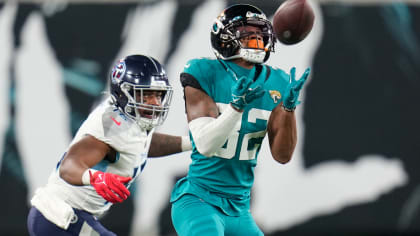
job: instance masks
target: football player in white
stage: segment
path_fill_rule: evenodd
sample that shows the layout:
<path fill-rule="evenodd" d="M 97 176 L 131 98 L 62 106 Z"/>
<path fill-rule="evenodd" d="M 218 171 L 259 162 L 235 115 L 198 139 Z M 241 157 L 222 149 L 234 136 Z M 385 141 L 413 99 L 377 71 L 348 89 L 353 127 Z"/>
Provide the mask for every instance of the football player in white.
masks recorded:
<path fill-rule="evenodd" d="M 30 235 L 116 235 L 100 224 L 97 218 L 108 210 L 112 204 L 122 202 L 128 198 L 130 194 L 128 188 L 142 170 L 145 165 L 148 156 L 163 156 L 191 149 L 191 144 L 188 137 L 175 136 L 164 134 L 155 133 L 153 128 L 163 123 L 167 115 L 171 100 L 173 91 L 163 67 L 156 59 L 142 55 L 131 55 L 120 60 L 113 68 L 110 75 L 110 97 L 95 108 L 81 126 L 71 143 L 49 178 L 47 185 L 38 189 L 31 201 L 32 207 L 28 216 L 28 228 Z"/>

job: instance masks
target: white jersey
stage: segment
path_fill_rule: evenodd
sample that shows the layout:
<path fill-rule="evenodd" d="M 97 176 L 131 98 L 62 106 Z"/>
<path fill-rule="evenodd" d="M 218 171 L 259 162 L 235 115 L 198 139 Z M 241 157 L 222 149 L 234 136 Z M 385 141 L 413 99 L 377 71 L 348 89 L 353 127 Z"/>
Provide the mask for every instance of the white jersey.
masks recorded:
<path fill-rule="evenodd" d="M 117 152 L 115 161 L 111 162 L 105 159 L 92 168 L 100 171 L 113 173 L 121 176 L 133 178 L 129 184 L 134 181 L 144 166 L 146 161 L 153 130 L 148 133 L 140 128 L 134 121 L 128 118 L 107 100 L 99 105 L 88 117 L 81 126 L 75 136 L 70 145 L 74 144 L 86 135 L 90 135 L 107 144 Z M 41 202 L 56 201 L 62 201 L 74 208 L 83 210 L 95 215 L 100 215 L 106 211 L 112 204 L 96 193 L 95 189 L 91 186 L 77 186 L 69 184 L 59 177 L 59 171 L 61 159 L 56 168 L 50 176 L 47 184 L 41 191 L 37 191 L 34 198 L 43 198 Z M 34 205 L 43 213 L 43 204 Z"/>

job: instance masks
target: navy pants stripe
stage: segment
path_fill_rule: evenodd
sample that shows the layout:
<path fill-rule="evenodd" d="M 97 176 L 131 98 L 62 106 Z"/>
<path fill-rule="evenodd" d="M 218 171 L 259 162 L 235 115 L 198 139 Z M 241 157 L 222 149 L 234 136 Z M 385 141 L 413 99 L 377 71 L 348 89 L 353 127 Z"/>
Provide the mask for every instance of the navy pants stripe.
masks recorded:
<path fill-rule="evenodd" d="M 45 218 L 40 211 L 39 211 L 34 207 L 32 207 L 28 215 L 27 223 L 29 234 L 31 236 L 45 236 L 49 235 L 60 236 L 78 236 L 80 233 L 85 222 L 95 231 L 102 236 L 115 236 L 117 235 L 108 230 L 97 220 L 93 216 L 87 212 L 75 209 L 73 210 L 77 216 L 77 221 L 70 224 L 67 230 L 65 230 L 57 226 Z"/>

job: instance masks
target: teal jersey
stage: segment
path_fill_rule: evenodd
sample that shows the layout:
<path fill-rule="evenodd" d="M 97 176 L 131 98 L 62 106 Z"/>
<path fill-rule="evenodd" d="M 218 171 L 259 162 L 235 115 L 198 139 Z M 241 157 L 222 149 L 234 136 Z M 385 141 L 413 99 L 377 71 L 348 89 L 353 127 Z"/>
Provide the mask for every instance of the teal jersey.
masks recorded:
<path fill-rule="evenodd" d="M 257 157 L 266 133 L 267 123 L 272 110 L 281 102 L 282 95 L 289 82 L 289 75 L 282 70 L 267 66 L 263 66 L 252 87 L 261 86 L 267 91 L 261 98 L 256 99 L 246 106 L 240 119 L 232 130 L 225 144 L 216 153 L 213 157 L 207 157 L 202 155 L 197 151 L 192 136 L 190 135 L 193 147 L 191 157 L 192 161 L 187 177 L 179 181 L 173 192 L 173 200 L 185 193 L 194 194 L 220 207 L 228 214 L 236 215 L 242 211 L 249 209 L 249 198 L 254 179 L 254 169 L 257 163 Z M 241 67 L 230 61 L 220 61 L 216 59 L 200 58 L 189 61 L 184 68 L 184 72 L 194 77 L 206 93 L 212 98 L 219 108 L 221 114 L 228 105 L 232 98 L 232 88 L 238 78 L 245 76 L 251 78 L 255 78 L 256 68 L 248 69 Z M 209 194 L 220 196 L 221 199 L 216 199 Z"/>

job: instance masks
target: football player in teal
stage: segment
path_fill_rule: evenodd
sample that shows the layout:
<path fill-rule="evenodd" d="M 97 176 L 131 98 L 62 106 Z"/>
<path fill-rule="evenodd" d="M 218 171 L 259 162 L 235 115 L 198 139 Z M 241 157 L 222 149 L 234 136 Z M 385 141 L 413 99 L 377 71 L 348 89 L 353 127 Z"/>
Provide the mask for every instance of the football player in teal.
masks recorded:
<path fill-rule="evenodd" d="M 216 57 L 212 59 L 208 58 L 193 59 L 187 63 L 181 76 L 181 82 L 184 88 L 187 118 L 189 123 L 190 136 L 193 147 L 188 175 L 177 182 L 171 194 L 172 210 L 172 220 L 177 233 L 182 236 L 187 235 L 213 236 L 222 235 L 264 235 L 250 213 L 250 194 L 254 179 L 254 170 L 263 139 L 267 133 L 272 156 L 278 162 L 284 164 L 291 159 L 297 140 L 296 120 L 294 111 L 298 103 L 299 93 L 310 72 L 309 67 L 300 79 L 296 80 L 294 67 L 288 74 L 281 70 L 263 64 L 269 57 L 274 48 L 274 38 L 271 24 L 262 11 L 252 5 L 238 4 L 227 8 L 218 16 L 211 28 L 211 41 Z"/>

